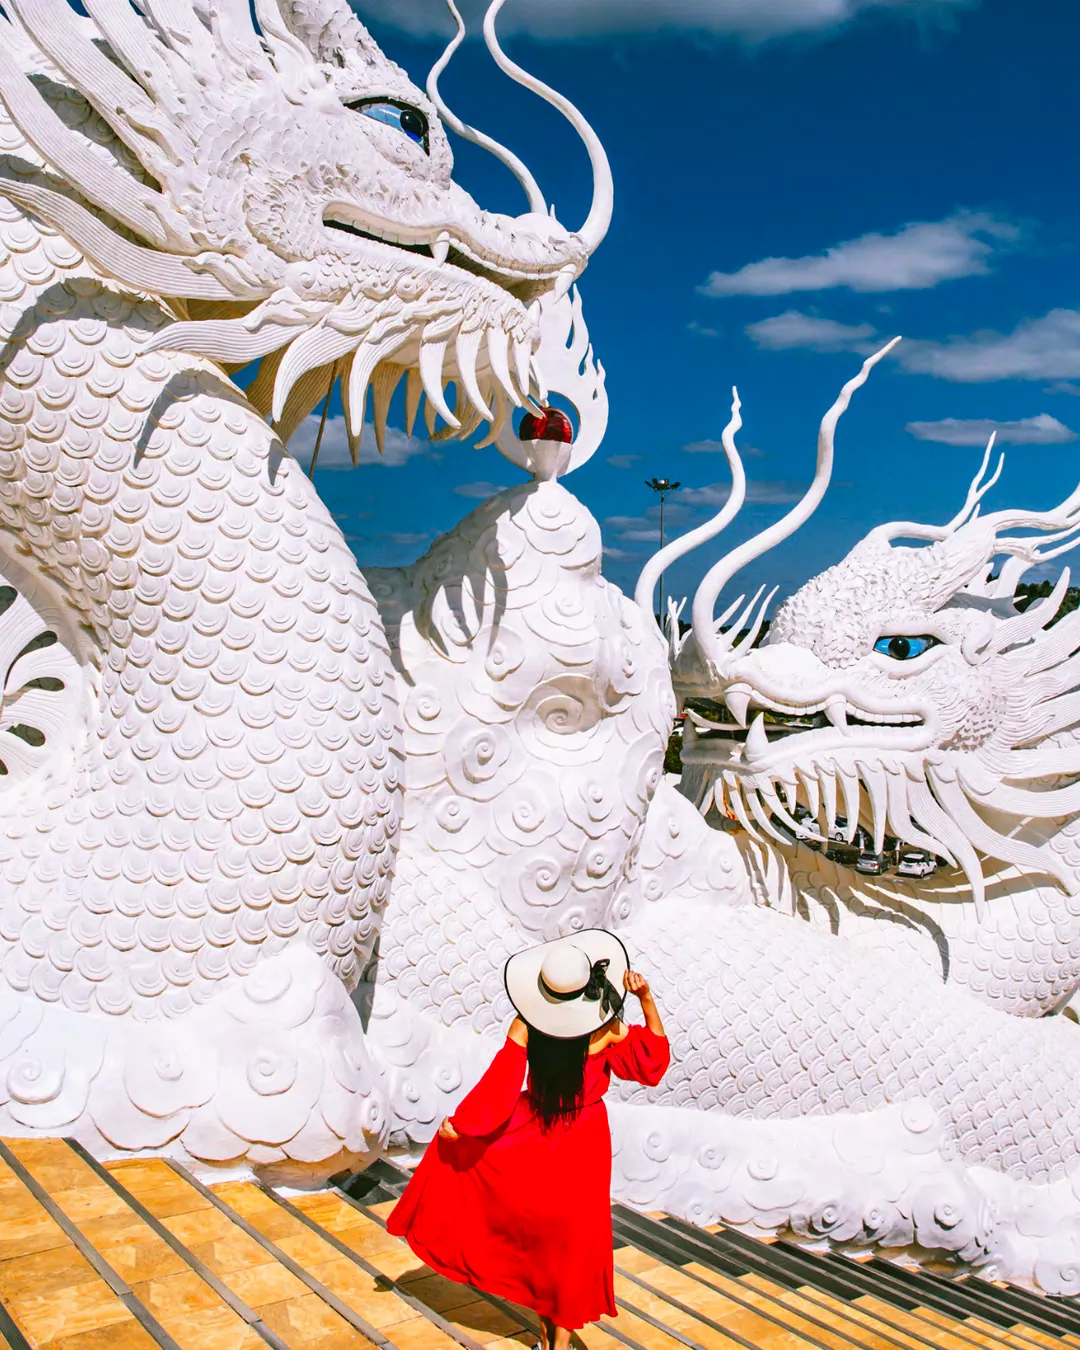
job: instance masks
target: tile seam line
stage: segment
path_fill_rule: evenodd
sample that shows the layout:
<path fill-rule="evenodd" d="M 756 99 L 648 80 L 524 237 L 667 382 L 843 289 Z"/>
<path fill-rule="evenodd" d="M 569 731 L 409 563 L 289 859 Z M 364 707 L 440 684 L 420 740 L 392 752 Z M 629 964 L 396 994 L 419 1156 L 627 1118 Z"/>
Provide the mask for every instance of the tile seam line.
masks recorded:
<path fill-rule="evenodd" d="M 148 1225 L 221 1299 L 274 1350 L 293 1350 L 289 1345 L 266 1325 L 264 1321 L 155 1216 L 151 1211 L 76 1140 L 66 1137 L 63 1142 Z"/>
<path fill-rule="evenodd" d="M 912 1306 L 906 1309 L 896 1300 L 905 1295 L 905 1290 L 892 1279 L 892 1273 L 870 1269 L 853 1262 L 842 1262 L 831 1269 L 837 1280 L 853 1292 L 844 1296 L 853 1305 L 856 1298 L 875 1298 L 895 1312 L 903 1313 L 921 1323 L 928 1331 L 924 1336 L 897 1325 L 896 1329 L 929 1345 L 938 1346 L 930 1332 L 944 1329 L 917 1308 L 922 1308 L 951 1318 L 958 1323 L 960 1316 L 979 1316 L 962 1306 L 947 1310 L 933 1305 L 929 1298 L 919 1299 L 914 1290 L 906 1290 Z M 741 1244 L 728 1243 L 718 1240 L 718 1235 L 701 1230 L 709 1241 L 687 1230 L 681 1220 L 677 1227 L 666 1223 L 658 1226 L 668 1234 L 668 1242 L 677 1247 L 679 1242 L 699 1252 L 703 1257 L 716 1259 L 722 1252 L 751 1266 L 747 1273 L 762 1275 L 767 1278 L 776 1273 L 766 1253 L 744 1250 Z M 808 1259 L 805 1253 L 797 1250 L 792 1252 L 782 1243 L 778 1265 L 790 1266 L 792 1279 L 797 1274 L 801 1281 L 791 1292 L 813 1290 L 815 1297 L 828 1292 L 815 1285 L 806 1270 Z M 1021 1333 L 1002 1326 L 995 1334 L 1000 1343 L 1006 1334 L 1034 1350 L 1046 1350 L 1042 1343 Z M 971 1335 L 961 1330 L 950 1333 L 973 1344 Z M 942 1302 L 946 1296 L 946 1290 L 933 1290 L 934 1295 Z M 620 1221 L 633 1228 L 635 1223 L 620 1216 Z M 706 1258 L 702 1263 L 712 1268 Z"/>
<path fill-rule="evenodd" d="M 809 1286 L 787 1291 L 788 1296 L 798 1298 L 823 1312 L 829 1312 L 838 1320 L 849 1324 L 851 1331 L 871 1332 L 877 1339 L 901 1350 L 911 1350 L 909 1342 L 922 1339 L 917 1332 L 911 1331 L 877 1314 L 836 1300 L 839 1306 L 833 1307 L 814 1295 L 818 1291 L 807 1292 Z M 789 1308 L 795 1316 L 803 1320 L 809 1320 L 835 1333 L 840 1338 L 861 1349 L 866 1343 L 862 1340 L 855 1340 L 845 1329 L 821 1323 L 794 1305 L 764 1291 L 758 1291 L 773 1302 Z M 693 1309 L 631 1272 L 619 1270 L 620 1274 L 647 1288 L 650 1292 L 708 1324 L 711 1320 L 704 1314 L 696 1313 Z M 656 1257 L 661 1263 L 679 1271 L 689 1278 L 727 1298 L 731 1297 L 724 1290 L 683 1267 L 669 1263 L 661 1257 Z M 983 1350 L 1017 1350 L 997 1337 L 987 1334 L 988 1347 L 982 1340 L 968 1342 Z M 934 1350 L 941 1350 L 940 1342 L 922 1340 L 922 1344 Z M 887 1332 L 895 1332 L 907 1338 L 906 1342 L 895 1338 Z M 952 1335 L 950 1328 L 941 1326 L 942 1331 Z M 716 1329 L 723 1330 L 717 1323 Z"/>
<path fill-rule="evenodd" d="M 400 1350 L 391 1340 L 372 1326 L 343 1300 L 324 1285 L 234 1209 L 173 1159 L 162 1159 L 167 1165 L 258 1244 L 353 1328 L 381 1350 Z"/>
<path fill-rule="evenodd" d="M 802 1341 L 821 1350 L 835 1350 L 835 1348 L 811 1333 L 793 1326 L 790 1319 L 781 1315 L 777 1310 L 782 1309 L 784 1313 L 793 1314 L 801 1321 L 860 1348 L 862 1344 L 813 1317 L 788 1307 L 773 1295 L 763 1294 L 772 1310 L 764 1308 L 697 1276 L 645 1246 L 639 1246 L 637 1250 L 643 1250 L 652 1258 L 671 1268 L 675 1269 L 739 1307 L 763 1320 L 771 1323 L 785 1333 L 796 1336 Z M 651 1289 L 654 1294 L 664 1297 L 659 1290 Z M 737 1282 L 735 1277 L 724 1275 L 724 1278 Z M 941 1350 L 936 1345 L 929 1350 Z"/>
<path fill-rule="evenodd" d="M 272 1200 L 376 1280 L 385 1282 L 398 1297 L 466 1350 L 484 1350 L 480 1343 L 460 1331 L 440 1314 L 411 1293 L 396 1280 L 390 1278 L 352 1249 L 340 1238 L 276 1192 L 266 1183 L 257 1179 L 255 1184 Z"/>
<path fill-rule="evenodd" d="M 13 1316 L 0 1300 L 0 1337 L 5 1338 L 9 1344 L 12 1350 L 33 1350 L 31 1343 L 16 1322 Z"/>
<path fill-rule="evenodd" d="M 472 1285 L 467 1285 L 482 1298 L 500 1311 L 512 1321 L 520 1324 L 532 1334 L 537 1331 L 536 1327 L 520 1318 L 512 1306 L 505 1300 L 496 1295 L 490 1294 Z M 597 1322 L 593 1324 L 625 1345 L 631 1350 L 646 1350 L 648 1349 L 609 1322 Z M 350 1205 L 385 1230 L 387 1225 L 384 1220 L 362 1203 L 335 1187 L 336 1192 Z M 749 1350 L 762 1350 L 762 1348 L 754 1346 Z"/>
<path fill-rule="evenodd" d="M 644 1290 L 698 1321 L 711 1329 L 728 1337 L 739 1338 L 721 1324 L 706 1314 L 696 1310 L 635 1274 L 622 1268 L 616 1264 L 615 1269 L 617 1274 L 639 1286 Z M 712 1289 L 725 1299 L 768 1320 L 773 1320 L 786 1331 L 801 1336 L 804 1334 L 787 1324 L 780 1322 L 762 1311 L 758 1306 L 729 1295 L 724 1291 L 706 1282 L 701 1282 L 708 1288 Z M 846 1341 L 857 1350 L 863 1350 L 865 1341 L 855 1340 L 841 1329 L 833 1329 L 838 1338 Z M 909 1347 L 888 1337 L 879 1337 L 902 1350 L 911 1350 Z M 690 1279 L 694 1278 L 691 1272 L 683 1271 Z M 791 1309 L 799 1317 L 798 1309 Z M 864 1326 L 862 1330 L 870 1330 Z M 647 1254 L 655 1257 L 654 1253 Z"/>
<path fill-rule="evenodd" d="M 845 1304 L 846 1311 L 842 1314 L 820 1300 L 821 1290 L 813 1289 L 812 1295 L 805 1293 L 806 1285 L 786 1292 L 797 1295 L 820 1312 L 827 1311 L 864 1331 L 872 1330 L 852 1314 L 859 1313 L 868 1318 L 874 1318 L 880 1323 L 911 1341 L 916 1341 L 929 1350 L 941 1350 L 940 1342 L 902 1326 L 888 1319 L 851 1305 Z M 793 1307 L 778 1296 L 761 1290 L 756 1290 L 761 1296 L 767 1298 L 772 1306 L 781 1308 L 822 1331 L 838 1336 L 854 1346 L 861 1347 L 865 1342 L 853 1338 L 850 1333 L 842 1329 L 832 1327 L 813 1314 Z M 689 1278 L 742 1305 L 742 1300 L 684 1267 L 653 1250 L 648 1253 L 665 1265 L 678 1270 Z M 932 1328 L 946 1334 L 971 1346 L 976 1350 L 990 1350 L 981 1342 L 911 1313 L 909 1316 L 925 1325 L 928 1331 Z M 769 1320 L 783 1326 L 789 1325 L 779 1320 L 776 1315 L 751 1304 L 743 1304 Z M 766 1263 L 764 1270 L 750 1270 L 745 1273 L 768 1279 L 771 1273 Z M 879 1337 L 904 1350 L 909 1350 L 908 1346 L 888 1335 Z M 738 1282 L 739 1278 L 707 1266 L 713 1273 L 725 1279 Z M 660 1238 L 653 1238 L 657 1246 L 663 1245 L 677 1251 L 676 1245 L 669 1239 L 665 1242 Z M 892 1310 L 894 1306 L 878 1293 L 878 1299 Z M 632 1229 L 632 1225 L 623 1220 L 619 1220 L 623 1227 Z M 691 1260 L 695 1259 L 692 1250 L 688 1255 Z M 1003 1345 L 999 1338 L 997 1346 Z M 870 1296 L 861 1293 L 859 1297 Z M 821 1344 L 815 1340 L 813 1344 Z"/>
<path fill-rule="evenodd" d="M 785 1331 L 798 1336 L 819 1350 L 833 1350 L 811 1333 L 794 1330 L 790 1318 L 794 1317 L 819 1331 L 842 1340 L 859 1350 L 864 1344 L 854 1333 L 871 1329 L 854 1314 L 859 1313 L 870 1320 L 874 1315 L 863 1309 L 853 1309 L 842 1314 L 824 1304 L 817 1296 L 821 1292 L 813 1289 L 813 1298 L 798 1290 L 793 1290 L 820 1313 L 830 1312 L 848 1324 L 846 1328 L 833 1327 L 814 1314 L 794 1307 L 775 1295 L 756 1291 L 768 1300 L 771 1311 L 718 1287 L 644 1245 L 651 1238 L 653 1243 L 670 1248 L 675 1246 L 674 1231 L 622 1205 L 623 1214 L 613 1215 L 617 1226 L 631 1230 L 631 1242 L 639 1250 L 643 1250 L 668 1267 L 679 1271 L 703 1286 L 717 1292 L 734 1304 Z M 948 1328 L 916 1313 L 908 1313 L 911 1318 L 924 1326 L 928 1334 L 910 1330 L 886 1319 L 878 1318 L 891 1331 L 919 1343 L 928 1350 L 941 1350 L 940 1343 L 931 1338 L 930 1332 L 942 1333 L 977 1350 L 991 1350 L 959 1327 Z M 681 1232 L 677 1236 L 687 1245 L 702 1247 L 711 1255 L 715 1254 L 712 1246 Z M 673 1306 L 682 1306 L 657 1289 L 645 1285 L 625 1271 L 620 1272 Z M 349 1203 L 370 1213 L 370 1217 L 381 1224 L 380 1218 L 360 1202 L 342 1192 Z M 648 1323 L 651 1317 L 630 1304 L 617 1300 L 630 1312 Z M 900 1350 L 909 1350 L 908 1346 L 889 1335 L 879 1337 Z M 737 1334 L 720 1327 L 712 1327 L 744 1345 L 753 1345 L 742 1340 Z M 997 1343 L 997 1350 L 1018 1350 L 1017 1346 L 1009 1348 L 1002 1337 L 992 1337 Z M 657 1323 L 658 1328 L 679 1339 L 679 1335 L 666 1325 Z M 402 1170 L 384 1159 L 385 1166 L 400 1174 Z M 730 1280 L 738 1279 L 721 1271 L 713 1271 Z M 388 1181 L 378 1183 L 385 1190 L 394 1183 Z M 755 1252 L 756 1262 L 760 1265 L 765 1258 Z M 877 1297 L 893 1308 L 878 1290 Z M 708 1319 L 694 1313 L 706 1325 L 710 1325 Z M 765 1272 L 766 1278 L 771 1271 L 766 1263 Z M 628 1213 L 633 1216 L 632 1221 L 623 1216 Z M 1028 1341 L 1033 1350 L 1037 1343 Z"/>
<path fill-rule="evenodd" d="M 182 1350 L 178 1344 L 108 1262 L 49 1195 L 6 1143 L 0 1140 L 0 1157 L 49 1216 L 65 1234 L 83 1257 L 154 1341 L 165 1350 Z"/>
<path fill-rule="evenodd" d="M 958 1312 L 990 1322 L 987 1307 L 980 1307 L 974 1288 L 959 1280 L 942 1280 L 919 1270 L 917 1282 L 908 1283 L 903 1268 L 876 1257 L 865 1265 L 833 1254 L 832 1272 L 847 1284 L 862 1287 L 867 1280 L 877 1281 L 876 1296 L 893 1303 L 885 1289 L 910 1301 L 912 1305 L 933 1308 L 933 1300 L 946 1301 L 952 1293 L 957 1303 L 949 1309 L 937 1308 L 933 1310 L 955 1317 Z M 754 1240 L 734 1229 L 724 1228 L 722 1236 L 670 1216 L 662 1226 L 708 1251 L 723 1249 L 741 1253 L 744 1243 Z M 1034 1321 L 1039 1310 L 1009 1302 L 1009 1311 L 1016 1320 L 1012 1323 L 1001 1322 L 1000 1331 L 1026 1341 L 1028 1345 L 1046 1350 L 1042 1343 L 1015 1327 L 1024 1325 L 1025 1312 L 1031 1320 L 1030 1329 L 1059 1340 L 1065 1335 L 1077 1335 L 1080 1329 L 1049 1325 L 1035 1326 Z M 781 1241 L 776 1245 L 783 1248 L 784 1254 L 805 1267 L 809 1255 L 796 1245 Z M 1025 1292 L 1010 1287 L 1002 1292 L 1008 1295 Z M 887 1271 L 876 1268 L 878 1264 L 888 1266 Z M 1053 1317 L 1057 1310 L 1051 1307 L 1047 1309 Z M 873 1283 L 866 1292 L 875 1293 Z M 1062 1308 L 1065 1315 L 1074 1309 Z M 1003 1308 L 999 1306 L 999 1315 L 1004 1316 Z M 707 1241 L 694 1234 L 703 1234 Z"/>

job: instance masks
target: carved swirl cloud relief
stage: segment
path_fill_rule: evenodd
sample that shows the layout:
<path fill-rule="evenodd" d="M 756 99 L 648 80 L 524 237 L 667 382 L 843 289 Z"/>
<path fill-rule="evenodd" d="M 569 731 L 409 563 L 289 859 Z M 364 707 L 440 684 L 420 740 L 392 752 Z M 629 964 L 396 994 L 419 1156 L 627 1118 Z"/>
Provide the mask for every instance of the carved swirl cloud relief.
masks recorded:
<path fill-rule="evenodd" d="M 407 570 L 366 572 L 393 647 L 404 722 L 406 807 L 393 897 L 384 922 L 371 1028 L 375 1046 L 390 1057 L 398 1137 L 430 1138 L 446 1103 L 468 1075 L 458 1060 L 477 1061 L 461 1037 L 429 1044 L 436 1027 L 491 1037 L 509 1018 L 501 971 L 507 957 L 525 944 L 613 921 L 616 891 L 632 874 L 648 801 L 659 782 L 673 703 L 663 647 L 630 602 L 600 576 L 601 540 L 595 520 L 563 486 L 548 480 L 508 490 L 489 500 Z M 445 1052 L 456 1087 L 424 1108 L 415 1099 L 420 1060 Z M 401 1042 L 401 1026 L 422 1026 L 426 1017 L 434 1028 L 411 1049 Z"/>

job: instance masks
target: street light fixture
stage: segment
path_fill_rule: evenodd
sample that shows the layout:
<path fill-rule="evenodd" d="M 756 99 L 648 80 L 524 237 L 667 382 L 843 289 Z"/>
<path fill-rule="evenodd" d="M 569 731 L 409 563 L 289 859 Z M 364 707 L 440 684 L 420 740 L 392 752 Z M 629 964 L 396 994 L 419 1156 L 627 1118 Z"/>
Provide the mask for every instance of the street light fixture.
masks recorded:
<path fill-rule="evenodd" d="M 663 549 L 665 541 L 665 523 L 664 514 L 666 495 L 677 490 L 681 487 L 681 483 L 677 481 L 673 482 L 666 478 L 659 479 L 655 477 L 649 480 L 645 480 L 645 485 L 658 493 L 660 498 L 660 548 Z M 664 624 L 665 599 L 664 586 L 664 574 L 660 573 L 659 581 L 661 628 Z"/>

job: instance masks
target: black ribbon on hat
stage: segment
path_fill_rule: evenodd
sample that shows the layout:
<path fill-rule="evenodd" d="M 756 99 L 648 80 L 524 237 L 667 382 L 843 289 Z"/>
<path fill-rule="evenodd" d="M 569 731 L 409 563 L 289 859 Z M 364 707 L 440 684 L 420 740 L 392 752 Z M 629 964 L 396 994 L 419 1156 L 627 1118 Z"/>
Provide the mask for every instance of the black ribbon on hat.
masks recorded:
<path fill-rule="evenodd" d="M 580 998 L 592 1002 L 599 1001 L 602 1013 L 608 1016 L 620 1016 L 624 1005 L 624 997 L 611 983 L 607 978 L 607 973 L 610 963 L 609 959 L 605 958 L 592 963 L 589 980 L 585 985 L 576 990 L 565 992 L 555 991 L 540 977 L 544 989 L 549 996 L 559 1001 L 570 1001 Z"/>

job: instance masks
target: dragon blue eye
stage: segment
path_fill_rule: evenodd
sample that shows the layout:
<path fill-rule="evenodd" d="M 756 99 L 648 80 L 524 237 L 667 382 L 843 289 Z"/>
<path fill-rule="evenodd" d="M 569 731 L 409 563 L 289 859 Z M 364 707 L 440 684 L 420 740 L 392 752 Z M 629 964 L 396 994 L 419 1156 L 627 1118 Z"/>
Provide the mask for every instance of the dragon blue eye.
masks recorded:
<path fill-rule="evenodd" d="M 912 660 L 939 644 L 939 639 L 931 635 L 914 636 L 894 635 L 880 637 L 874 644 L 874 651 L 900 661 Z"/>
<path fill-rule="evenodd" d="M 351 109 L 402 132 L 412 140 L 428 151 L 428 122 L 424 113 L 410 105 L 393 103 L 385 100 L 375 100 L 368 102 L 351 103 L 347 106 Z"/>

